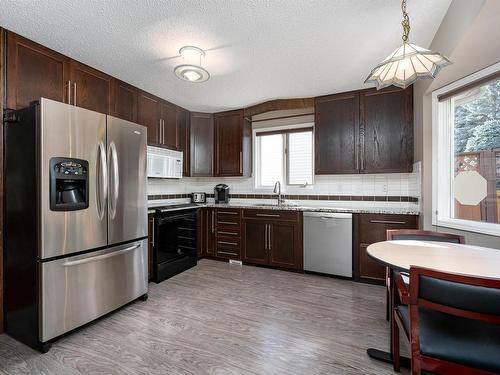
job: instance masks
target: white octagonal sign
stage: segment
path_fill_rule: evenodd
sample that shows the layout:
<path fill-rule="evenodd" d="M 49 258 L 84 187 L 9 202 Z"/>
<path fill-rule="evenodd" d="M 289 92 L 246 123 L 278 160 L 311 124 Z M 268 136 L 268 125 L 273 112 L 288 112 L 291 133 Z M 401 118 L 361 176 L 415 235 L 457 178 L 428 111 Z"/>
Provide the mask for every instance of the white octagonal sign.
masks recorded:
<path fill-rule="evenodd" d="M 476 171 L 463 171 L 458 173 L 454 180 L 454 186 L 455 198 L 463 205 L 478 205 L 487 195 L 487 180 Z"/>

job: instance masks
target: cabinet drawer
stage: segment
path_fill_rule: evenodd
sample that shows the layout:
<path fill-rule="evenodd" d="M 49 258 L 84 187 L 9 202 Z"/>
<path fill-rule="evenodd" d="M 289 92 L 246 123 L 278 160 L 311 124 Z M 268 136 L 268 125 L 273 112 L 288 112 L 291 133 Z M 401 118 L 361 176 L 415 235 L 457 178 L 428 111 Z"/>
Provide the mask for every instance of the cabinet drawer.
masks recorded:
<path fill-rule="evenodd" d="M 294 221 L 298 221 L 299 217 L 299 211 L 284 211 L 274 210 L 252 209 L 244 209 L 244 218 L 253 218 L 269 220 L 279 220 Z"/>
<path fill-rule="evenodd" d="M 223 226 L 225 227 L 219 227 L 217 230 L 217 234 L 219 237 L 222 236 L 234 239 L 235 237 L 239 237 L 241 236 L 241 232 L 239 227 L 227 227 Z"/>
<path fill-rule="evenodd" d="M 229 218 L 240 218 L 241 216 L 241 211 L 240 209 L 230 208 L 218 208 L 217 211 L 217 217 L 220 218 L 228 219 Z"/>
<path fill-rule="evenodd" d="M 240 239 L 238 238 L 226 237 L 218 236 L 217 239 L 216 244 L 217 242 L 217 247 L 231 248 L 235 248 L 239 249 L 240 247 Z"/>
<path fill-rule="evenodd" d="M 383 241 L 386 239 L 386 230 L 391 229 L 415 229 L 418 227 L 417 220 L 418 217 L 413 215 L 402 215 L 380 214 L 360 214 L 359 221 L 359 242 L 367 244 Z"/>
<path fill-rule="evenodd" d="M 216 220 L 218 228 L 224 227 L 229 230 L 237 228 L 239 230 L 241 219 L 241 215 L 240 210 L 230 209 L 218 209 L 216 215 Z"/>

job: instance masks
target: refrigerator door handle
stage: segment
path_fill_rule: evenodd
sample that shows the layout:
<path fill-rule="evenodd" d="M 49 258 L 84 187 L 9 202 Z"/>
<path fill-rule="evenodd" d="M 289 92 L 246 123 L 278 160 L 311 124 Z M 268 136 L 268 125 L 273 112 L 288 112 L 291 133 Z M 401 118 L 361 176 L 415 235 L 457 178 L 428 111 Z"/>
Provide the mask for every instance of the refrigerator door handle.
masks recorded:
<path fill-rule="evenodd" d="M 98 144 L 97 169 L 96 188 L 96 192 L 97 210 L 99 219 L 102 220 L 103 219 L 106 205 L 108 185 L 107 187 L 108 178 L 107 175 L 107 171 L 106 154 L 104 145 L 101 140 Z"/>
<path fill-rule="evenodd" d="M 111 141 L 110 146 L 110 150 L 111 157 L 110 155 L 111 169 L 111 175 L 112 177 L 110 195 L 110 213 L 112 218 L 115 218 L 116 213 L 116 209 L 119 193 L 119 174 L 118 157 L 115 143 Z"/>
<path fill-rule="evenodd" d="M 117 256 L 118 255 L 134 250 L 140 247 L 142 243 L 138 243 L 123 249 L 100 255 L 94 256 L 89 257 L 72 261 L 65 262 L 62 266 L 65 267 L 69 267 L 79 265 L 86 263 L 97 261 Z"/>

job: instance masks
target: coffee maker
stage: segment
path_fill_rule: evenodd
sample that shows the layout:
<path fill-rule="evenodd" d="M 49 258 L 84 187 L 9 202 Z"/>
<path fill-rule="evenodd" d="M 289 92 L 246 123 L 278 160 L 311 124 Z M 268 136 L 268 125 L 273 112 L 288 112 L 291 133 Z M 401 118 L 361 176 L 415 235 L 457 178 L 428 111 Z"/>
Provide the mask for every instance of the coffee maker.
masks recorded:
<path fill-rule="evenodd" d="M 228 203 L 229 199 L 229 186 L 225 184 L 219 184 L 214 187 L 214 191 L 215 203 Z"/>

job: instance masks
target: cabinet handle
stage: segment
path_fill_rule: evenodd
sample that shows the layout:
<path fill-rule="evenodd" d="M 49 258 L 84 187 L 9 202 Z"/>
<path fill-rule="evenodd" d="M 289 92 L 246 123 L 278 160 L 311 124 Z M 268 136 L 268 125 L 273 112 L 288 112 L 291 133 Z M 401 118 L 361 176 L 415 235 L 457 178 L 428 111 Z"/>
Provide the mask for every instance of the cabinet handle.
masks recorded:
<path fill-rule="evenodd" d="M 240 168 L 240 174 L 243 174 L 243 166 L 242 162 L 243 164 L 242 157 L 242 151 L 240 151 L 239 156 L 239 160 L 240 164 L 239 162 Z"/>
<path fill-rule="evenodd" d="M 236 256 L 239 254 L 232 252 L 221 251 L 217 250 L 218 255 L 219 254 L 230 255 Z"/>
<path fill-rule="evenodd" d="M 377 223 L 384 224 L 398 224 L 402 225 L 407 223 L 402 221 L 397 221 L 379 220 L 370 220 L 370 223 L 374 223 L 379 224 Z"/>
<path fill-rule="evenodd" d="M 228 225 L 237 225 L 240 223 L 228 222 L 222 221 L 218 221 L 219 224 Z"/>
<path fill-rule="evenodd" d="M 219 214 L 234 215 L 238 215 L 238 212 L 222 211 L 218 211 Z"/>
<path fill-rule="evenodd" d="M 235 236 L 239 234 L 235 232 L 219 231 L 218 230 L 218 234 L 225 235 L 230 235 Z"/>
<path fill-rule="evenodd" d="M 67 103 L 70 104 L 71 104 L 71 86 L 72 88 L 71 82 L 72 81 L 68 80 L 68 91 L 67 96 L 68 94 Z"/>
<path fill-rule="evenodd" d="M 222 241 L 218 241 L 218 244 L 222 244 L 234 246 L 238 246 L 238 243 L 234 242 Z"/>
<path fill-rule="evenodd" d="M 272 248 L 272 239 L 271 224 L 268 224 L 268 250 L 271 250 Z"/>
<path fill-rule="evenodd" d="M 278 214 L 267 214 L 257 213 L 256 216 L 263 217 L 278 217 L 279 219 L 280 215 Z"/>
<path fill-rule="evenodd" d="M 211 226 L 212 232 L 213 234 L 215 230 L 214 225 L 215 222 L 214 217 L 214 212 L 212 209 L 211 217 L 212 215 Z"/>
<path fill-rule="evenodd" d="M 268 224 L 265 224 L 265 249 L 267 250 L 268 245 L 267 244 L 267 230 Z"/>
<path fill-rule="evenodd" d="M 164 144 L 165 144 L 165 134 L 164 119 L 161 119 L 162 134 L 162 138 L 161 143 Z"/>
<path fill-rule="evenodd" d="M 162 126 L 161 119 L 159 119 L 159 126 L 158 124 L 159 130 L 158 141 L 157 141 L 160 145 L 162 141 Z"/>
<path fill-rule="evenodd" d="M 73 84 L 73 92 L 74 90 L 73 101 L 74 105 L 77 106 L 77 85 L 75 81 Z"/>

